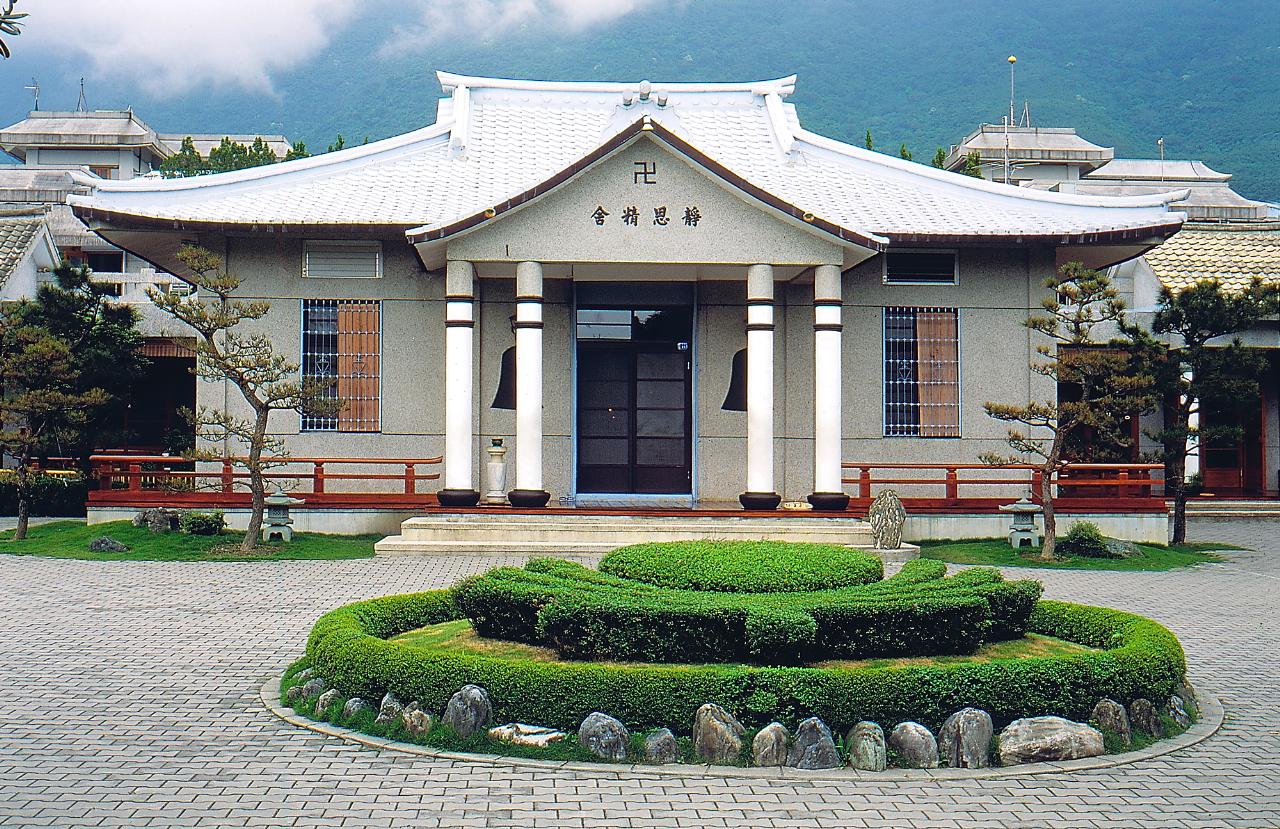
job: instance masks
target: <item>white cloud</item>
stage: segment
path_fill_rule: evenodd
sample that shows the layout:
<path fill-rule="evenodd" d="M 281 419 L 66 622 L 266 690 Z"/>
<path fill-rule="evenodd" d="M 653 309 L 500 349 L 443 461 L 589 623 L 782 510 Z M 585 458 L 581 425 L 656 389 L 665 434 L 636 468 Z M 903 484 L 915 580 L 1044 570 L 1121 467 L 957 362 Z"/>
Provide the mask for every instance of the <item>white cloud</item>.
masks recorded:
<path fill-rule="evenodd" d="M 500 34 L 519 27 L 534 26 L 551 31 L 578 31 L 624 17 L 643 8 L 671 2 L 671 0 L 416 0 L 419 10 L 417 21 L 395 28 L 383 51 L 387 53 L 401 52 L 426 46 L 450 35 L 488 36 Z"/>
<path fill-rule="evenodd" d="M 252 91 L 270 93 L 272 73 L 300 64 L 325 48 L 362 5 L 355 0 L 109 0 L 52 0 L 32 9 L 22 38 L 45 48 L 82 52 L 91 62 L 95 75 L 134 79 L 149 93 L 159 96 L 180 94 L 205 85 L 242 87 Z"/>

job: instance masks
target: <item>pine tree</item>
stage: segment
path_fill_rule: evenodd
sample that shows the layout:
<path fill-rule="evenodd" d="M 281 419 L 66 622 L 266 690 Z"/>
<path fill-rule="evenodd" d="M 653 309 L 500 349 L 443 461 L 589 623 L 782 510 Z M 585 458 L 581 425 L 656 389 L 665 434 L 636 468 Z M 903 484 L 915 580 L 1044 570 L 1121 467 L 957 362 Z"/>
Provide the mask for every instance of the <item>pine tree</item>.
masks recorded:
<path fill-rule="evenodd" d="M 333 152 L 341 150 L 345 147 L 345 140 L 342 134 L 338 132 L 335 142 L 328 145 L 327 152 Z"/>
<path fill-rule="evenodd" d="M 865 148 L 869 150 L 874 150 L 873 142 L 872 133 L 868 127 L 865 134 Z"/>
<path fill-rule="evenodd" d="M 1134 343 L 1134 351 L 1145 370 L 1153 376 L 1163 415 L 1162 428 L 1148 432 L 1148 436 L 1159 443 L 1158 459 L 1165 464 L 1165 496 L 1174 502 L 1172 542 L 1183 543 L 1186 537 L 1186 460 L 1201 447 L 1218 441 L 1239 441 L 1241 430 L 1237 424 L 1201 422 L 1197 428 L 1191 426 L 1191 416 L 1211 409 L 1239 411 L 1256 408 L 1260 387 L 1257 378 L 1264 376 L 1267 364 L 1258 350 L 1245 347 L 1237 335 L 1255 326 L 1263 319 L 1280 311 L 1280 286 L 1265 284 L 1256 277 L 1246 289 L 1229 292 L 1216 280 L 1204 280 L 1176 292 L 1166 288 L 1161 290 L 1150 333 L 1135 325 L 1125 325 L 1125 333 Z M 1229 343 L 1220 344 L 1224 337 L 1233 337 Z"/>
<path fill-rule="evenodd" d="M 913 155 L 907 147 L 905 143 L 902 143 L 900 147 L 899 155 L 901 159 L 910 161 L 913 160 Z"/>
<path fill-rule="evenodd" d="M 226 382 L 236 389 L 252 414 L 247 418 L 235 416 L 229 409 L 202 407 L 190 415 L 198 437 L 208 446 L 222 446 L 222 451 L 197 448 L 192 457 L 201 460 L 225 460 L 248 472 L 251 508 L 247 531 L 240 548 L 247 552 L 256 546 L 261 529 L 264 507 L 266 470 L 288 463 L 288 456 L 283 439 L 267 432 L 271 413 L 278 411 L 293 411 L 318 416 L 335 416 L 343 405 L 329 394 L 332 384 L 294 380 L 300 367 L 276 353 L 271 339 L 266 333 L 240 333 L 240 324 L 264 319 L 270 308 L 269 302 L 232 299 L 242 280 L 224 270 L 221 258 L 207 249 L 185 244 L 176 256 L 193 273 L 189 280 L 197 290 L 186 297 L 152 291 L 151 299 L 160 310 L 196 332 L 196 375 L 203 380 Z M 231 443 L 243 447 L 247 454 L 240 458 L 229 453 Z"/>
<path fill-rule="evenodd" d="M 198 152 L 195 148 L 192 136 L 184 137 L 179 151 L 162 162 L 157 168 L 165 178 L 185 177 L 202 174 L 207 171 L 205 159 Z"/>
<path fill-rule="evenodd" d="M 18 36 L 21 32 L 21 25 L 20 20 L 27 17 L 27 13 L 18 13 L 14 11 L 16 0 L 8 0 L 0 10 L 0 34 L 7 36 Z M 2 37 L 0 37 L 0 57 L 7 59 L 11 56 L 10 48 Z"/>
<path fill-rule="evenodd" d="M 291 147 L 283 160 L 288 161 L 310 157 L 311 153 L 307 150 L 305 142 L 297 141 Z"/>
<path fill-rule="evenodd" d="M 942 147 L 938 147 L 931 161 L 932 166 L 939 169 L 945 169 L 947 154 L 946 150 Z"/>
<path fill-rule="evenodd" d="M 977 178 L 983 178 L 980 155 L 977 151 L 973 151 L 965 155 L 964 167 L 959 172 L 965 175 Z"/>
<path fill-rule="evenodd" d="M 1070 434 L 1085 426 L 1103 432 L 1110 441 L 1123 441 L 1117 426 L 1125 416 L 1151 407 L 1153 377 L 1136 369 L 1126 342 L 1097 340 L 1093 332 L 1101 326 L 1118 324 L 1123 318 L 1125 306 L 1107 276 L 1073 261 L 1061 267 L 1058 274 L 1045 283 L 1054 293 L 1042 302 L 1045 314 L 1029 316 L 1023 325 L 1049 339 L 1035 348 L 1042 359 L 1031 361 L 1030 370 L 1059 384 L 1072 384 L 1079 388 L 1080 400 L 1029 401 L 1025 404 L 983 403 L 989 417 L 1011 424 L 1006 439 L 1015 456 L 984 454 L 981 460 L 992 465 L 1005 465 L 1034 459 L 1040 474 L 1039 498 L 1044 512 L 1044 542 L 1040 559 L 1053 560 L 1056 543 L 1056 525 L 1053 484 L 1066 461 L 1064 454 Z"/>

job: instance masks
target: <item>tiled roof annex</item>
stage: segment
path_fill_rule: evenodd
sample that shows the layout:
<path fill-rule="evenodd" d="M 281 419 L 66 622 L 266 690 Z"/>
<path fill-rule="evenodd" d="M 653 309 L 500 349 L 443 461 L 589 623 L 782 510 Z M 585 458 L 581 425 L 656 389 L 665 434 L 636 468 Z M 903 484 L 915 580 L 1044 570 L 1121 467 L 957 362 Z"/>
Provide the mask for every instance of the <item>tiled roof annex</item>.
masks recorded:
<path fill-rule="evenodd" d="M 17 266 L 23 259 L 40 233 L 44 220 L 43 211 L 37 213 L 23 212 L 16 215 L 5 215 L 9 211 L 0 212 L 0 285 L 4 284 Z"/>
<path fill-rule="evenodd" d="M 1218 279 L 1228 290 L 1245 288 L 1256 276 L 1268 282 L 1280 282 L 1280 223 L 1260 226 L 1207 228 L 1193 226 L 1176 234 L 1160 246 L 1148 252 L 1144 257 L 1161 284 L 1176 292 L 1205 279 Z"/>
<path fill-rule="evenodd" d="M 1116 199 L 1039 192 L 981 181 L 842 144 L 802 130 L 792 106 L 781 102 L 795 79 L 733 85 L 654 84 L 646 96 L 637 85 L 520 82 L 441 75 L 442 83 L 453 96 L 437 125 L 372 144 L 298 161 L 196 179 L 89 182 L 95 189 L 92 196 L 71 198 L 79 213 L 115 221 L 146 219 L 199 223 L 298 225 L 378 225 L 425 229 L 446 227 L 517 199 L 567 171 L 647 116 L 713 163 L 787 204 L 861 236 L 1060 237 L 1159 230 L 1162 236 L 1176 228 L 1182 217 L 1166 208 L 1172 194 Z"/>

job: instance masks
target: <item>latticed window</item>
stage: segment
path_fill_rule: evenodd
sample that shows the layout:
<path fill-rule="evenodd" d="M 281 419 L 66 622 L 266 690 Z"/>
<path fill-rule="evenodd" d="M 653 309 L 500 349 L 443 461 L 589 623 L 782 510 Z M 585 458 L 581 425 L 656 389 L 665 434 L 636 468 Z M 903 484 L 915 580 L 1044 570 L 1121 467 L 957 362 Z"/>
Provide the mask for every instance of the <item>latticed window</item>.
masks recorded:
<path fill-rule="evenodd" d="M 939 308 L 885 307 L 884 315 L 884 435 L 890 436 L 935 437 L 960 437 L 960 379 L 958 313 L 956 309 Z"/>
<path fill-rule="evenodd" d="M 374 300 L 302 300 L 302 370 L 304 378 L 332 381 L 328 391 L 329 396 L 340 399 L 344 404 L 337 415 L 324 417 L 303 415 L 301 429 L 355 432 L 375 432 L 380 430 L 380 390 L 381 302 Z"/>

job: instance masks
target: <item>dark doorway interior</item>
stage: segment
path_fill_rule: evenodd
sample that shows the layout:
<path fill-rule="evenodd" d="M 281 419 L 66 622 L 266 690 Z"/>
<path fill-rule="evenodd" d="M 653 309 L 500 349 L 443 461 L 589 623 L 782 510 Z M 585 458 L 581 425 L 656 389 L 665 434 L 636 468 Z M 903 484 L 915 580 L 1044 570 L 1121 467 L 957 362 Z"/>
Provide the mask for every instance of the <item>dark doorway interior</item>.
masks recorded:
<path fill-rule="evenodd" d="M 614 307 L 579 307 L 577 318 L 577 489 L 582 494 L 691 494 L 692 481 L 692 307 Z"/>
<path fill-rule="evenodd" d="M 194 357 L 164 356 L 148 356 L 149 364 L 135 385 L 130 407 L 126 415 L 127 449 L 136 451 L 180 453 L 189 450 L 194 444 L 193 427 L 179 414 L 182 409 L 195 409 L 195 394 Z"/>

